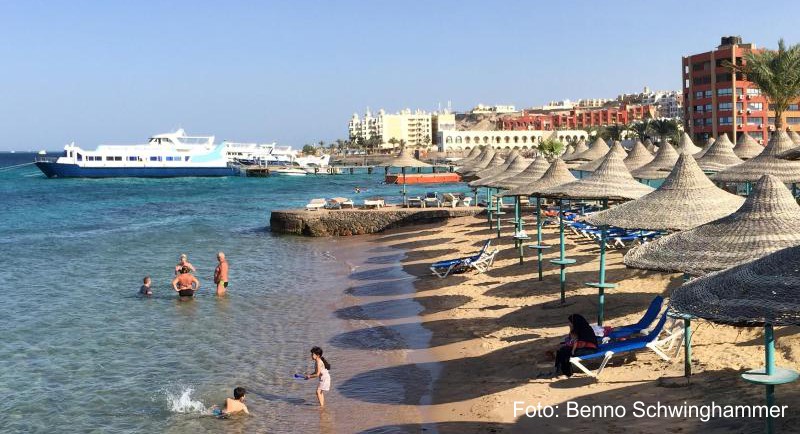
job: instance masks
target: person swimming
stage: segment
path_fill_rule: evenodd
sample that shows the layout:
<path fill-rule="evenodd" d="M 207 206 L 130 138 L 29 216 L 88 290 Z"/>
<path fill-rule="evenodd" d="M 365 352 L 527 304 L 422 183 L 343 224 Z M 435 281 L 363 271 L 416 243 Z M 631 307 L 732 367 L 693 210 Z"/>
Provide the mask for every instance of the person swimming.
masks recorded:
<path fill-rule="evenodd" d="M 143 284 L 140 288 L 139 293 L 141 295 L 152 295 L 151 283 L 151 279 L 150 276 L 145 276 L 143 279 Z"/>
<path fill-rule="evenodd" d="M 188 267 L 183 267 L 179 270 L 179 274 L 172 282 L 173 289 L 177 292 L 180 297 L 192 297 L 199 288 L 200 284 L 197 278 L 191 274 Z"/>
<path fill-rule="evenodd" d="M 177 277 L 180 273 L 180 269 L 184 267 L 188 267 L 191 272 L 196 272 L 196 270 L 190 262 L 188 262 L 188 258 L 187 254 L 181 254 L 179 259 L 179 263 L 175 265 L 175 274 Z"/>
<path fill-rule="evenodd" d="M 329 372 L 331 365 L 323 356 L 323 350 L 319 347 L 314 346 L 310 351 L 312 360 L 315 362 L 315 369 L 314 373 L 305 375 L 305 379 L 307 380 L 311 378 L 319 377 L 319 384 L 316 391 L 316 394 L 321 407 L 324 407 L 325 403 L 324 392 L 329 391 L 331 384 L 331 378 Z"/>
<path fill-rule="evenodd" d="M 214 406 L 212 409 L 212 414 L 217 417 L 224 418 L 232 414 L 241 413 L 250 415 L 248 408 L 244 403 L 246 395 L 246 389 L 243 387 L 236 387 L 233 391 L 233 399 L 227 397 L 224 409 L 219 408 L 219 406 Z"/>

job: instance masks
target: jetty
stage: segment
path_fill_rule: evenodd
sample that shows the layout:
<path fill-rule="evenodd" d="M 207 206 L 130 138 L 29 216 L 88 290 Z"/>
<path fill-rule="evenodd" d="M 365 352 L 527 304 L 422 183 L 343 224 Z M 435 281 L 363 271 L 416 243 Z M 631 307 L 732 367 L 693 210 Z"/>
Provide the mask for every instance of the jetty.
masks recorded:
<path fill-rule="evenodd" d="M 373 209 L 320 209 L 311 211 L 298 209 L 272 211 L 270 218 L 270 227 L 272 232 L 316 237 L 335 236 L 346 236 L 378 233 L 391 228 L 420 224 L 439 223 L 452 218 L 474 216 L 485 210 L 481 207 L 429 208 L 406 208 L 390 206 Z"/>
<path fill-rule="evenodd" d="M 389 173 L 389 167 L 376 165 L 372 165 L 364 166 L 360 165 L 344 166 L 337 165 L 332 166 L 307 168 L 308 175 L 332 175 L 381 174 L 385 177 L 395 176 Z M 238 175 L 246 177 L 265 177 L 270 176 L 272 170 L 281 167 L 279 166 L 249 165 L 237 164 L 232 164 Z M 416 170 L 414 171 L 421 180 L 427 176 L 434 175 L 438 178 L 448 173 L 450 178 L 454 178 L 454 166 L 450 165 L 440 165 L 434 167 L 433 172 L 424 173 Z M 408 177 L 412 177 L 410 169 Z M 410 184 L 414 182 L 407 182 Z"/>

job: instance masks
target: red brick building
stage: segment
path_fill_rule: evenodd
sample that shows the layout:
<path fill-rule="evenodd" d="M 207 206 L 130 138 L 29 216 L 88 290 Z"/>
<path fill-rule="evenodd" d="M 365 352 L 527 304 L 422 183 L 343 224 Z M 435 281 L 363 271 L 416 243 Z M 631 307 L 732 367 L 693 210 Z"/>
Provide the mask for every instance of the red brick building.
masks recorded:
<path fill-rule="evenodd" d="M 734 74 L 725 64 L 729 62 L 741 65 L 744 54 L 757 48 L 752 44 L 743 42 L 739 36 L 721 37 L 721 44 L 713 51 L 682 57 L 682 72 L 684 95 L 684 127 L 694 139 L 702 141 L 711 136 L 715 137 L 726 132 L 734 142 L 742 134 L 748 134 L 764 143 L 768 140 L 770 130 L 774 128 L 774 113 L 770 108 L 767 98 L 761 94 L 760 89 L 739 74 Z M 784 125 L 794 130 L 800 128 L 800 107 L 796 104 L 792 104 L 784 115 Z"/>
<path fill-rule="evenodd" d="M 573 130 L 591 127 L 605 126 L 617 124 L 626 124 L 649 117 L 656 117 L 656 108 L 651 105 L 636 105 L 622 104 L 617 106 L 598 108 L 577 108 L 573 109 L 542 112 L 531 112 L 527 111 L 518 116 L 509 116 L 502 118 L 499 122 L 498 129 L 507 130 Z"/>

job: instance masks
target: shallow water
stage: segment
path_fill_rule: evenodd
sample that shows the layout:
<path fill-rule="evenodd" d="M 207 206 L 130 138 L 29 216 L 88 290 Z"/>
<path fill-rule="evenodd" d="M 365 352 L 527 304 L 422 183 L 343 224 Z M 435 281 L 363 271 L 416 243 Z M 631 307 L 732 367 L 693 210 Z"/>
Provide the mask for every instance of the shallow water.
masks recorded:
<path fill-rule="evenodd" d="M 363 317 L 350 318 L 333 314 L 360 302 L 347 288 L 373 280 L 406 281 L 395 261 L 403 254 L 362 240 L 313 239 L 272 235 L 267 229 L 270 209 L 300 206 L 313 197 L 351 196 L 356 185 L 396 202 L 400 187 L 381 185 L 381 175 L 354 175 L 252 179 L 239 178 L 129 179 L 86 180 L 46 179 L 32 166 L 1 168 L 33 160 L 30 154 L 0 154 L 0 248 L 4 254 L 0 277 L 6 285 L 4 301 L 0 306 L 0 328 L 5 332 L 0 354 L 0 409 L 4 432 L 51 432 L 55 427 L 74 432 L 256 432 L 347 432 L 356 427 L 371 427 L 374 419 L 392 420 L 396 407 L 376 405 L 373 412 L 351 413 L 365 402 L 392 402 L 393 397 L 360 399 L 358 391 L 339 397 L 336 384 L 367 369 L 396 362 L 401 353 L 338 349 L 328 343 L 332 337 L 381 318 L 371 318 L 369 305 Z M 307 351 L 313 345 L 322 345 L 334 366 L 330 408 L 319 412 L 314 395 L 315 384 L 292 379 L 292 374 L 312 368 Z M 179 253 L 187 253 L 203 286 L 195 300 L 179 302 L 168 285 Z M 220 420 L 204 415 L 211 406 L 222 402 L 238 384 L 247 388 L 252 417 Z M 211 282 L 217 250 L 225 250 L 231 265 L 229 295 L 221 300 L 214 296 Z M 145 274 L 153 277 L 155 296 L 146 299 L 135 295 Z M 422 194 L 430 187 L 410 186 L 411 194 Z M 454 185 L 436 189 L 458 191 Z"/>

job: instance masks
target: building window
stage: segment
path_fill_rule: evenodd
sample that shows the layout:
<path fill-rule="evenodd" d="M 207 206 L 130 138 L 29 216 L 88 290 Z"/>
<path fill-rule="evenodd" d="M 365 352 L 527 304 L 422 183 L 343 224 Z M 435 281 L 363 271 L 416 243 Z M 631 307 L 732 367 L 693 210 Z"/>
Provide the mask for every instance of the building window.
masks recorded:
<path fill-rule="evenodd" d="M 743 121 L 743 118 L 741 116 L 737 116 L 736 119 L 737 126 L 738 125 L 742 125 Z"/>
<path fill-rule="evenodd" d="M 696 91 L 695 94 L 695 98 L 700 99 L 698 98 L 703 98 L 704 92 L 702 91 Z"/>
<path fill-rule="evenodd" d="M 710 84 L 711 82 L 711 76 L 704 76 L 700 77 L 697 77 L 693 80 L 695 85 L 699 85 Z"/>
<path fill-rule="evenodd" d="M 694 106 L 694 112 L 699 113 L 703 113 L 704 111 L 704 106 L 702 105 L 698 105 Z"/>
<path fill-rule="evenodd" d="M 703 124 L 704 123 L 702 118 L 697 118 L 699 119 L 694 119 L 694 126 L 702 126 Z"/>
<path fill-rule="evenodd" d="M 719 120 L 719 125 L 732 125 L 733 121 L 733 118 L 731 117 L 720 117 Z"/>
<path fill-rule="evenodd" d="M 789 104 L 787 108 L 787 110 L 792 111 L 796 111 L 800 110 L 800 105 L 798 104 Z"/>
<path fill-rule="evenodd" d="M 747 92 L 747 95 L 752 96 L 760 96 L 761 94 L 761 90 L 758 88 L 748 88 L 746 92 Z"/>
<path fill-rule="evenodd" d="M 739 102 L 737 102 L 736 105 L 736 110 L 739 111 L 743 110 L 743 103 Z"/>
<path fill-rule="evenodd" d="M 719 96 L 732 95 L 732 89 L 730 88 L 721 88 L 717 90 L 717 95 Z"/>
<path fill-rule="evenodd" d="M 763 118 L 757 117 L 750 117 L 749 119 L 748 117 L 747 124 L 750 125 L 762 125 L 763 123 Z"/>
<path fill-rule="evenodd" d="M 763 103 L 759 102 L 749 102 L 747 108 L 748 110 L 757 111 L 762 111 L 763 109 Z"/>
<path fill-rule="evenodd" d="M 706 104 L 705 107 L 705 111 L 707 112 L 711 112 L 712 110 L 712 104 Z"/>
<path fill-rule="evenodd" d="M 768 117 L 768 124 L 773 125 L 774 125 L 775 119 L 775 117 Z"/>
<path fill-rule="evenodd" d="M 787 117 L 786 119 L 786 123 L 791 125 L 795 125 L 800 124 L 800 117 Z"/>
<path fill-rule="evenodd" d="M 736 88 L 736 95 L 743 95 L 743 90 L 744 92 L 743 88 Z"/>
<path fill-rule="evenodd" d="M 712 90 L 707 90 L 704 92 L 704 96 L 707 98 L 711 98 L 712 96 Z"/>
<path fill-rule="evenodd" d="M 718 109 L 722 111 L 728 111 L 732 110 L 733 106 L 734 105 L 730 102 L 727 102 L 723 103 L 719 103 L 718 105 Z"/>
<path fill-rule="evenodd" d="M 705 125 L 712 125 L 713 123 L 713 119 L 711 118 L 705 118 L 704 121 L 705 121 Z"/>

